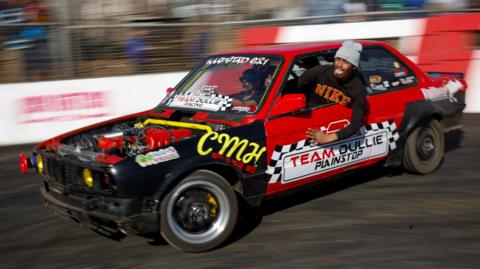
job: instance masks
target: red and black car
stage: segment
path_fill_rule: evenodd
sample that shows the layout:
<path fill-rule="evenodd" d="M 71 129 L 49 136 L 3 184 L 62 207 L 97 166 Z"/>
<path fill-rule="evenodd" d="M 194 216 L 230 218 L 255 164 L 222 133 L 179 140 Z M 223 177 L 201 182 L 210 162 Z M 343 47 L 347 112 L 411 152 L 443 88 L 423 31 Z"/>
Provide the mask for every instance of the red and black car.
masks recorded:
<path fill-rule="evenodd" d="M 381 162 L 388 166 L 402 166 L 409 172 L 427 174 L 439 168 L 444 152 L 444 131 L 458 126 L 465 103 L 465 82 L 462 74 L 424 73 L 414 63 L 383 42 L 364 41 L 359 67 L 368 87 L 368 110 L 359 133 L 347 139 L 323 145 L 317 145 L 306 139 L 306 128 L 320 128 L 328 132 L 334 132 L 350 124 L 352 109 L 336 103 L 316 105 L 307 104 L 308 92 L 303 92 L 296 87 L 298 78 L 304 71 L 317 65 L 331 65 L 341 43 L 299 44 L 241 50 L 208 57 L 195 68 L 153 109 L 90 126 L 55 137 L 36 146 L 31 157 L 21 156 L 21 167 L 24 172 L 33 166 L 43 179 L 42 194 L 46 204 L 60 215 L 100 232 L 144 233 L 159 232 L 172 245 L 184 251 L 197 252 L 215 248 L 227 239 L 236 225 L 240 198 L 252 207 L 258 207 L 265 198 L 306 184 L 331 178 L 351 170 Z M 243 90 L 248 82 L 256 87 L 256 92 L 247 97 Z"/>

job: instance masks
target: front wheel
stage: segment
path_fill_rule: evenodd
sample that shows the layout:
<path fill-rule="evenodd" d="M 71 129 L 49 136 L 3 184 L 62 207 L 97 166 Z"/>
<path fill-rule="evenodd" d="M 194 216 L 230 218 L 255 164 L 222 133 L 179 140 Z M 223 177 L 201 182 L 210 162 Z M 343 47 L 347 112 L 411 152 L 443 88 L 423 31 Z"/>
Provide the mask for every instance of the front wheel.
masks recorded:
<path fill-rule="evenodd" d="M 408 137 L 405 146 L 403 160 L 403 165 L 406 170 L 413 173 L 423 174 L 427 174 L 432 172 L 440 166 L 443 157 L 445 145 L 443 132 L 440 123 L 436 120 L 432 120 L 424 124 L 419 125 Z"/>
<path fill-rule="evenodd" d="M 171 245 L 181 250 L 189 252 L 200 252 L 212 249 L 223 243 L 229 236 L 235 227 L 238 215 L 238 202 L 234 191 L 228 182 L 221 176 L 211 171 L 204 170 L 200 170 L 191 174 L 180 182 L 163 200 L 161 204 L 160 213 L 161 234 Z"/>

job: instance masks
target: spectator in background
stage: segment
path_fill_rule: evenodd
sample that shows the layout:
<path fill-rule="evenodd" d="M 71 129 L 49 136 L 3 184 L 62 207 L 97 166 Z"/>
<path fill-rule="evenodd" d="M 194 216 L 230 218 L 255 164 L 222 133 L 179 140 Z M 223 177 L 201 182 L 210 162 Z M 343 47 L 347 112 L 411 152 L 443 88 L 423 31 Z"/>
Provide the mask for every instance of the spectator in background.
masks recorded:
<path fill-rule="evenodd" d="M 380 10 L 387 11 L 400 11 L 404 10 L 405 6 L 404 7 L 405 0 L 379 0 L 378 2 L 379 8 Z"/>
<path fill-rule="evenodd" d="M 424 9 L 426 4 L 427 0 L 405 0 L 404 6 L 406 10 L 417 10 Z"/>
<path fill-rule="evenodd" d="M 132 33 L 130 38 L 126 41 L 125 46 L 125 51 L 128 57 L 132 62 L 134 64 L 136 73 L 145 73 L 147 70 L 147 55 L 146 51 L 148 50 L 146 37 L 148 34 L 148 32 L 144 30 L 136 30 L 132 32 Z"/>
<path fill-rule="evenodd" d="M 47 23 L 50 21 L 47 7 L 44 0 L 30 0 L 30 3 L 24 8 L 25 12 L 27 21 L 33 23 Z"/>
<path fill-rule="evenodd" d="M 343 14 L 344 13 L 343 4 L 350 2 L 347 0 L 307 0 L 307 16 L 323 16 Z M 326 19 L 319 19 L 312 22 L 314 23 L 334 23 L 339 22 L 343 19 L 339 18 L 330 18 Z"/>
<path fill-rule="evenodd" d="M 464 9 L 469 7 L 471 2 L 473 3 L 479 1 L 471 0 L 472 1 L 466 0 L 428 0 L 430 8 L 435 9 L 453 10 L 458 9 Z"/>
<path fill-rule="evenodd" d="M 362 13 L 367 11 L 367 7 L 365 2 L 361 0 L 351 0 L 345 3 L 344 3 L 342 7 L 345 12 L 348 13 Z"/>
<path fill-rule="evenodd" d="M 6 9 L 6 4 L 7 0 L 0 0 L 0 10 L 4 9 L 5 7 Z"/>
<path fill-rule="evenodd" d="M 22 2 L 16 1 L 10 1 L 0 0 L 0 24 L 19 23 L 25 22 L 24 13 L 24 9 L 23 11 L 24 6 Z"/>
<path fill-rule="evenodd" d="M 211 37 L 211 33 L 207 30 L 198 33 L 194 35 L 193 39 L 189 46 L 190 53 L 192 58 L 194 61 L 198 61 L 202 59 L 207 56 L 208 56 L 209 52 L 209 48 Z"/>
<path fill-rule="evenodd" d="M 367 7 L 363 0 L 351 0 L 348 2 L 343 4 L 342 9 L 348 14 L 363 13 L 367 12 Z M 346 22 L 347 22 L 363 21 L 367 19 L 363 16 L 354 16 L 356 17 L 351 17 L 347 18 Z"/>
<path fill-rule="evenodd" d="M 35 26 L 24 27 L 20 33 L 20 38 L 25 41 L 25 46 L 23 50 L 24 66 L 26 77 L 30 80 L 44 80 L 48 79 L 50 67 L 50 60 L 46 28 L 44 25 L 33 25 Z M 47 7 L 43 0 L 31 0 L 24 10 L 26 22 L 36 24 L 46 23 L 50 21 Z"/>

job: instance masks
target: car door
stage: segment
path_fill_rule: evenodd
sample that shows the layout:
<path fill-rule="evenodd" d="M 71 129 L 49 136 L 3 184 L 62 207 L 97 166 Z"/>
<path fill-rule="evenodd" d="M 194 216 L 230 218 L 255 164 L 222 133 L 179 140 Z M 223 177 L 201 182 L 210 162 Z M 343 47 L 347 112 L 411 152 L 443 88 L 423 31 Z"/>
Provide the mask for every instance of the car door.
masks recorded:
<path fill-rule="evenodd" d="M 268 161 L 267 173 L 270 176 L 266 194 L 270 194 L 285 190 L 303 184 L 331 176 L 342 172 L 343 168 L 334 166 L 322 168 L 322 160 L 326 160 L 332 157 L 333 151 L 331 147 L 324 148 L 319 146 L 313 145 L 306 139 L 306 132 L 308 128 L 315 128 L 330 132 L 338 131 L 348 125 L 351 117 L 351 109 L 338 104 L 323 104 L 325 105 L 312 106 L 301 109 L 280 115 L 273 116 L 266 120 L 265 126 L 267 138 L 267 163 Z M 276 102 L 273 106 L 278 105 L 281 98 L 290 94 L 303 94 L 308 95 L 311 93 L 298 93 L 296 87 L 296 81 L 301 72 L 298 72 L 298 67 L 294 63 L 281 91 L 281 95 L 277 96 Z M 320 60 L 315 63 L 332 64 L 332 61 L 328 62 L 322 61 L 320 56 L 312 55 Z"/>

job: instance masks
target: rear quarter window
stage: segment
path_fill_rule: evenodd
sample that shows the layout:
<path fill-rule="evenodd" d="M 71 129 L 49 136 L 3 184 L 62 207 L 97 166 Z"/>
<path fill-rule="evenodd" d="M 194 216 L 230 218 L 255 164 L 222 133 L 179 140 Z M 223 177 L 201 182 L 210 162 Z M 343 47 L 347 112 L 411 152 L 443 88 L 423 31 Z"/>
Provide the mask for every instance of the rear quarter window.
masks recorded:
<path fill-rule="evenodd" d="M 414 86 L 418 84 L 418 79 L 410 68 L 393 54 L 386 49 L 381 47 L 365 47 L 361 54 L 359 68 L 364 77 L 367 84 L 367 92 L 371 95 L 398 89 Z"/>

